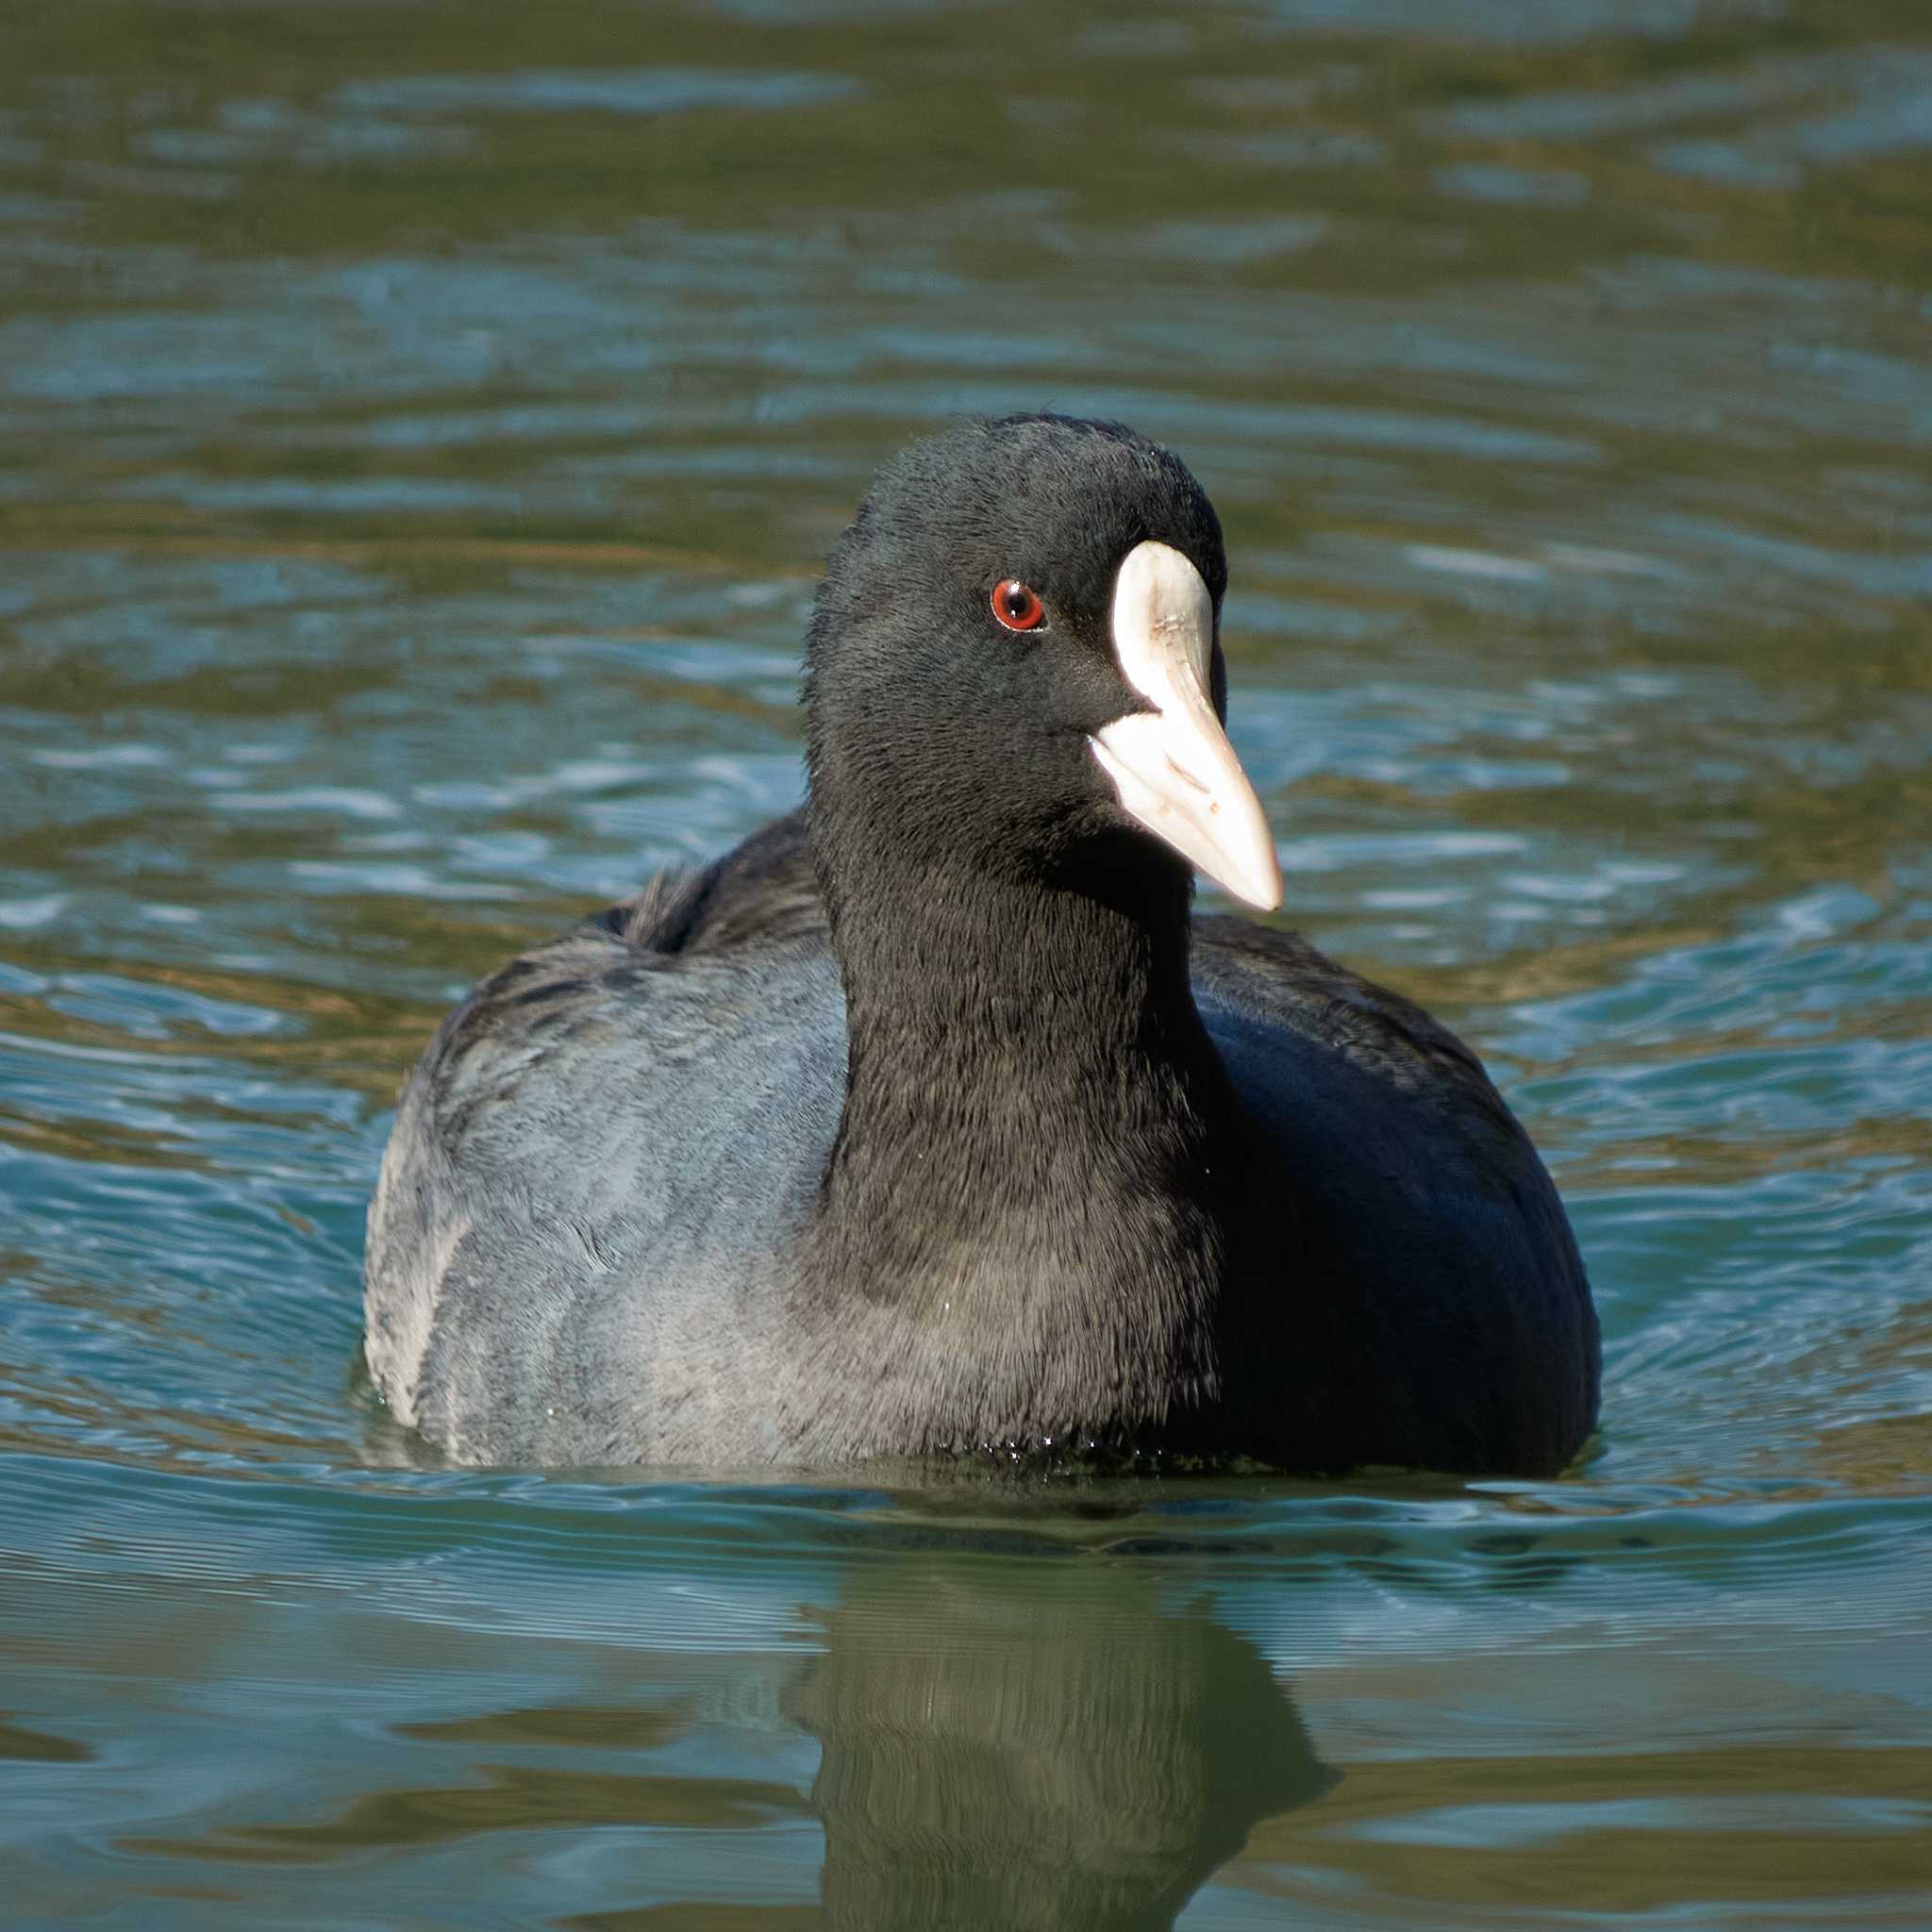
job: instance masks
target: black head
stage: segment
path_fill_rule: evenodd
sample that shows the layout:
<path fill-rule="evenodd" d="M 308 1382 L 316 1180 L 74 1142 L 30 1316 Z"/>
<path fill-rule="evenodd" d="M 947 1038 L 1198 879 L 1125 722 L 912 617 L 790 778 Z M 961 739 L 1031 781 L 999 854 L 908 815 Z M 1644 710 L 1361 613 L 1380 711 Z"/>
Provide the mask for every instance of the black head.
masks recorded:
<path fill-rule="evenodd" d="M 1197 570 L 1217 620 L 1227 574 L 1218 518 L 1198 482 L 1174 454 L 1122 425 L 1032 414 L 967 424 L 907 449 L 883 469 L 858 515 L 832 553 L 810 628 L 806 691 L 814 835 L 836 903 L 851 859 L 892 856 L 923 870 L 939 866 L 982 874 L 1065 877 L 1084 867 L 1132 864 L 1185 880 L 1185 863 L 1131 822 L 1091 741 L 1112 722 L 1154 708 L 1124 671 L 1111 620 L 1122 562 L 1142 543 L 1170 546 Z M 1224 712 L 1224 677 L 1217 634 L 1206 683 L 1215 714 Z"/>

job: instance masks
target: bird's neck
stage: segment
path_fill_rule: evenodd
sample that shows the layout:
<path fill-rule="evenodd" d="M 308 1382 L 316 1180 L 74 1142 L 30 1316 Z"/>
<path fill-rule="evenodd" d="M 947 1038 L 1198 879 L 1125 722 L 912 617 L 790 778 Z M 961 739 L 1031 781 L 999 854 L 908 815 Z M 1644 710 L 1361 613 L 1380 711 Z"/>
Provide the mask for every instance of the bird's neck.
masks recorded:
<path fill-rule="evenodd" d="M 834 891 L 836 940 L 846 991 L 848 1066 L 843 1115 L 821 1191 L 809 1273 L 824 1284 L 863 1283 L 866 1319 L 886 1352 L 932 1342 L 950 1350 L 962 1391 L 960 1429 L 991 1432 L 1126 1424 L 1214 1377 L 1202 1317 L 1222 1275 L 1225 1239 L 1219 1204 L 1233 1097 L 1189 991 L 1187 878 L 1176 869 L 1149 884 L 1143 858 L 1136 883 L 1117 889 L 868 866 L 862 907 Z"/>

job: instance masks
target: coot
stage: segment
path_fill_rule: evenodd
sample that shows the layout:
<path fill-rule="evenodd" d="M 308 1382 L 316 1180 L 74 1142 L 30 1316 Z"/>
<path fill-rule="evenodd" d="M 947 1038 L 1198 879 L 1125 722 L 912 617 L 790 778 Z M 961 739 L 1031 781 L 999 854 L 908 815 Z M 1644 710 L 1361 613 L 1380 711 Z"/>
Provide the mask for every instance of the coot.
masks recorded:
<path fill-rule="evenodd" d="M 1263 909 L 1279 903 L 1280 876 L 1262 810 L 1224 735 L 1224 544 L 1214 509 L 1179 458 L 1123 425 L 1036 414 L 962 425 L 890 462 L 831 556 L 808 632 L 805 693 L 809 802 L 707 867 L 660 873 L 637 898 L 509 962 L 447 1017 L 406 1088 L 370 1215 L 366 1355 L 392 1411 L 458 1459 L 491 1463 L 826 1466 L 876 1457 L 1261 1463 L 1308 1473 L 1382 1465 L 1549 1474 L 1572 1459 L 1594 1424 L 1600 1348 L 1585 1270 L 1548 1174 L 1471 1050 L 1417 1007 L 1356 976 L 1287 931 L 1230 916 L 1190 918 L 1193 869 Z"/>

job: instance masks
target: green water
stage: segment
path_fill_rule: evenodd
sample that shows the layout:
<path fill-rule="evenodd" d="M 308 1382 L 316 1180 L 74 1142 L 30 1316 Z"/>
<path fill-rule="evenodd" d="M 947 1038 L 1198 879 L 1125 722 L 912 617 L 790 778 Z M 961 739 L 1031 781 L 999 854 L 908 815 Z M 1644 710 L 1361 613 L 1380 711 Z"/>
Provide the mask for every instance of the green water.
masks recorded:
<path fill-rule="evenodd" d="M 98 1928 L 993 1926 L 1919 1927 L 1932 1922 L 1932 18 L 1921 0 L 1291 0 L 1238 8 L 467 6 L 37 0 L 0 16 L 0 1922 Z M 506 952 L 789 806 L 799 789 L 793 660 L 814 567 L 881 455 L 952 410 L 1046 405 L 1124 415 L 1188 456 L 1228 526 L 1233 733 L 1279 832 L 1292 924 L 1434 1007 L 1480 1044 L 1568 1196 L 1606 1324 L 1603 1438 L 1567 1481 L 904 1488 L 687 1472 L 458 1473 L 415 1452 L 355 1381 L 361 1219 L 398 1081 L 450 998 Z"/>

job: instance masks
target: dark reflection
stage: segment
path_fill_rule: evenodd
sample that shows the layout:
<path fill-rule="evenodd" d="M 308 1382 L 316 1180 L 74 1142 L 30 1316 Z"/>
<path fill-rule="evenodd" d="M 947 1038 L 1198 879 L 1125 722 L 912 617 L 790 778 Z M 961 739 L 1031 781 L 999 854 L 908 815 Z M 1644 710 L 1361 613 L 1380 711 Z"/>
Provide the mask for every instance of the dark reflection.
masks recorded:
<path fill-rule="evenodd" d="M 478 1640 L 471 1706 L 450 1710 L 448 1673 L 438 1673 L 440 1711 L 395 1711 L 380 1749 L 341 1758 L 334 1799 L 266 1818 L 258 1797 L 198 1830 L 117 1839 L 120 1854 L 246 1869 L 359 1869 L 374 1853 L 410 1864 L 465 1843 L 478 1870 L 505 1857 L 541 1862 L 593 1836 L 607 1848 L 628 1844 L 596 1892 L 551 1899 L 546 1923 L 581 1931 L 727 1924 L 1069 1932 L 1164 1927 L 1259 1824 L 1334 1786 L 1262 1655 L 1199 1604 L 1164 1602 L 1160 1572 L 1101 1556 L 991 1555 L 974 1541 L 906 1555 L 874 1554 L 847 1572 L 851 1586 L 834 1608 L 813 1613 L 824 1640 L 817 1654 L 602 1648 L 567 1694 L 505 1706 L 500 1686 L 514 1673 L 555 1683 L 560 1657 L 527 1639 Z M 821 1746 L 808 1791 L 773 1760 L 766 1723 L 722 1751 L 721 1728 L 773 1707 Z M 748 1898 L 718 1884 L 697 1844 L 721 1833 L 745 1845 L 772 1832 Z M 795 1826 L 815 1817 L 824 1831 L 818 1906 L 809 1904 L 810 1871 L 791 1867 L 788 1901 L 770 1900 L 773 1847 L 783 1861 L 810 1855 Z M 405 1661 L 387 1625 L 381 1649 L 392 1671 Z"/>
<path fill-rule="evenodd" d="M 520 1707 L 451 1720 L 396 1724 L 396 1735 L 419 1740 L 484 1745 L 535 1744 L 616 1750 L 644 1751 L 672 1741 L 683 1728 L 682 1711 L 558 1705 Z"/>
<path fill-rule="evenodd" d="M 788 1785 L 724 1777 L 634 1774 L 553 1763 L 539 1765 L 486 1763 L 474 1768 L 479 1781 L 441 1787 L 408 1786 L 372 1791 L 356 1800 L 339 1817 L 317 1824 L 244 1825 L 212 1844 L 197 1840 L 127 1838 L 120 1841 L 125 1851 L 245 1863 L 313 1863 L 385 1849 L 435 1846 L 495 1833 L 553 1829 L 573 1832 L 602 1826 L 703 1829 L 710 1832 L 763 1826 L 774 1814 L 797 1808 L 797 1795 Z M 628 1711 L 645 1739 L 657 1729 L 648 1719 Z M 505 1713 L 501 1728 L 514 1728 L 514 1713 Z"/>
<path fill-rule="evenodd" d="M 790 1712 L 822 1742 L 823 1760 L 810 1795 L 826 1833 L 822 1899 L 827 1924 L 853 1927 L 1165 1928 L 1196 1889 L 1242 1846 L 1253 1825 L 1328 1790 L 1336 1776 L 1319 1762 L 1284 1690 L 1257 1649 L 1197 1607 L 1164 1615 L 1144 1574 L 1080 1562 L 1001 1565 L 997 1588 L 967 1559 L 938 1559 L 899 1569 L 855 1593 L 826 1620 L 827 1648 L 787 1700 Z"/>
<path fill-rule="evenodd" d="M 88 1746 L 61 1736 L 0 1721 L 0 1759 L 28 1760 L 48 1763 L 81 1763 L 92 1761 L 96 1754 Z"/>

